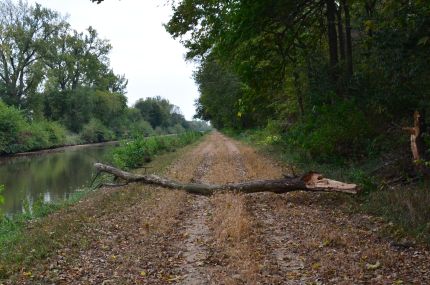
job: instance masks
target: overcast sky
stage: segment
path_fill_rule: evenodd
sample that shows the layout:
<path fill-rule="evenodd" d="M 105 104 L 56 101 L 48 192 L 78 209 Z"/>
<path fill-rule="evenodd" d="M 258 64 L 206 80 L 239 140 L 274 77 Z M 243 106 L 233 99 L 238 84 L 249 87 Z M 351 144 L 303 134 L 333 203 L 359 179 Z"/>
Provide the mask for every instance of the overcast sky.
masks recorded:
<path fill-rule="evenodd" d="M 168 1 L 162 0 L 106 0 L 100 5 L 95 4 L 88 0 L 29 0 L 30 3 L 38 3 L 59 12 L 63 15 L 69 14 L 68 21 L 75 30 L 82 31 L 86 29 L 91 25 L 98 31 L 100 38 L 109 39 L 113 47 L 111 54 L 111 66 L 117 74 L 124 74 L 129 81 L 128 88 L 128 100 L 130 106 L 139 98 L 158 96 L 166 98 L 172 103 L 179 106 L 186 119 L 190 120 L 194 113 L 194 101 L 198 96 L 197 88 L 192 78 L 193 65 L 184 61 L 185 50 L 178 41 L 173 40 L 165 30 L 162 24 L 167 22 L 171 13 L 170 8 L 163 5 Z"/>

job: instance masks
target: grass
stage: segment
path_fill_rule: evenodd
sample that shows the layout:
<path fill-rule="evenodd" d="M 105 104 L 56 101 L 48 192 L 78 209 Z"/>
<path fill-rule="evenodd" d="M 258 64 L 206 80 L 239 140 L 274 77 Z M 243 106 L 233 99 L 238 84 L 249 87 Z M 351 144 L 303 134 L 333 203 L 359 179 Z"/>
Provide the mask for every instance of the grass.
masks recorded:
<path fill-rule="evenodd" d="M 211 197 L 211 202 L 213 210 L 212 217 L 210 224 L 215 236 L 215 241 L 229 260 L 230 270 L 234 269 L 241 274 L 242 277 L 247 284 L 252 284 L 256 283 L 256 279 L 259 271 L 259 268 L 255 261 L 257 258 L 254 247 L 256 243 L 252 240 L 254 224 L 250 214 L 246 207 L 246 199 L 245 195 L 238 193 L 227 193 L 218 194 Z M 237 284 L 237 281 L 231 276 L 220 277 L 222 283 L 229 284 Z"/>
<path fill-rule="evenodd" d="M 43 203 L 42 199 L 35 202 L 31 208 L 27 205 L 25 212 L 11 217 L 0 217 L 0 280 L 7 278 L 19 271 L 30 274 L 24 270 L 51 256 L 55 254 L 58 249 L 66 247 L 84 249 L 88 247 L 90 242 L 86 236 L 78 233 L 85 228 L 91 228 L 96 218 L 107 213 L 117 213 L 122 208 L 127 208 L 141 200 L 150 199 L 153 193 L 143 191 L 142 189 L 136 190 L 136 186 L 128 186 L 120 191 L 95 191 L 89 188 L 76 192 L 66 200 L 55 203 Z M 157 155 L 148 165 L 151 172 L 160 173 L 169 165 L 186 151 L 195 146 L 196 141 L 184 147 L 179 148 L 175 151 Z M 171 198 L 171 203 L 175 203 L 175 198 Z M 135 169 L 136 173 L 144 170 Z M 167 209 L 172 207 L 168 206 L 163 208 Z"/>
<path fill-rule="evenodd" d="M 55 233 L 48 231 L 44 233 L 43 228 L 38 228 L 39 221 L 45 217 L 62 209 L 64 209 L 76 203 L 90 192 L 91 190 L 88 188 L 76 192 L 67 199 L 56 203 L 43 203 L 43 199 L 38 199 L 31 208 L 27 205 L 24 212 L 10 217 L 4 216 L 0 218 L 0 278 L 6 278 L 11 272 L 15 270 L 21 265 L 29 264 L 35 260 L 44 258 L 48 256 L 56 246 L 56 241 L 55 236 L 60 232 L 66 229 L 69 225 L 65 224 Z"/>
<path fill-rule="evenodd" d="M 279 162 L 290 166 L 290 171 L 298 174 L 313 170 L 322 173 L 326 176 L 334 179 L 358 184 L 362 191 L 359 195 L 353 197 L 344 195 L 337 195 L 335 200 L 347 211 L 366 213 L 382 217 L 391 225 L 387 231 L 390 236 L 399 240 L 413 238 L 430 246 L 430 199 L 430 185 L 423 182 L 413 183 L 408 185 L 388 186 L 384 179 L 373 172 L 386 162 L 382 159 L 377 157 L 360 161 L 347 161 L 327 163 L 319 163 L 305 156 L 300 152 L 295 152 L 281 143 L 276 136 L 268 136 L 264 132 L 254 131 L 239 134 L 228 131 L 229 135 L 255 147 L 260 151 L 268 155 Z M 390 170 L 392 175 L 403 175 L 405 165 L 400 164 Z"/>

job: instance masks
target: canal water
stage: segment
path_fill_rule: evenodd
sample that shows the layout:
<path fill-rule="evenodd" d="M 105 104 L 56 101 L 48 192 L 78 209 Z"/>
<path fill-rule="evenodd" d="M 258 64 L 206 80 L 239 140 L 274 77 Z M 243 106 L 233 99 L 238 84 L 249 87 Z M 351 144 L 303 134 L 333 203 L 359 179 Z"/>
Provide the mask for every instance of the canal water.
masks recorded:
<path fill-rule="evenodd" d="M 89 185 L 94 174 L 93 163 L 98 162 L 109 162 L 109 158 L 112 151 L 115 147 L 114 145 L 99 145 L 95 146 L 85 146 L 65 148 L 58 152 L 46 153 L 25 156 L 5 158 L 0 158 L 0 184 L 5 185 L 5 191 L 1 194 L 5 199 L 4 203 L 0 208 L 2 212 L 8 215 L 24 211 L 24 204 L 30 205 L 37 199 L 41 199 L 45 202 L 57 201 L 62 199 L 66 199 L 72 193 Z"/>

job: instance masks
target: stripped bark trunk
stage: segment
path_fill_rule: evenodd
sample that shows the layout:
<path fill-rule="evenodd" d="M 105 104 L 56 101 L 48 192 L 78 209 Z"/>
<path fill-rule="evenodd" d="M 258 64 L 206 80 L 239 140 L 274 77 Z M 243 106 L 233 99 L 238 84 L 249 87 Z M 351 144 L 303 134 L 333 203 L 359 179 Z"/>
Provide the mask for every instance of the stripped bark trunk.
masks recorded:
<path fill-rule="evenodd" d="M 269 180 L 257 180 L 239 183 L 219 184 L 183 183 L 155 175 L 140 175 L 124 171 L 120 169 L 107 165 L 95 162 L 94 166 L 98 172 L 103 172 L 111 174 L 123 180 L 127 183 L 141 183 L 155 185 L 171 189 L 183 190 L 191 194 L 204 195 L 208 196 L 220 191 L 233 191 L 247 193 L 265 192 L 284 193 L 295 191 L 326 192 L 338 192 L 350 194 L 357 194 L 359 190 L 356 184 L 349 184 L 325 178 L 321 174 L 310 172 L 300 177 L 285 177 L 281 179 Z"/>
<path fill-rule="evenodd" d="M 411 149 L 412 153 L 413 159 L 419 172 L 420 172 L 426 175 L 430 175 L 430 169 L 423 163 L 430 159 L 426 153 L 426 149 L 424 139 L 424 135 L 427 129 L 424 117 L 420 112 L 416 111 L 414 113 L 414 126 L 407 128 L 402 128 L 410 134 Z"/>
<path fill-rule="evenodd" d="M 404 128 L 404 130 L 410 133 L 411 149 L 414 161 L 419 161 L 423 159 L 423 156 L 425 151 L 423 137 L 423 133 L 425 129 L 425 124 L 424 120 L 421 116 L 421 114 L 417 111 L 415 111 L 414 116 L 414 127 L 406 128 Z"/>

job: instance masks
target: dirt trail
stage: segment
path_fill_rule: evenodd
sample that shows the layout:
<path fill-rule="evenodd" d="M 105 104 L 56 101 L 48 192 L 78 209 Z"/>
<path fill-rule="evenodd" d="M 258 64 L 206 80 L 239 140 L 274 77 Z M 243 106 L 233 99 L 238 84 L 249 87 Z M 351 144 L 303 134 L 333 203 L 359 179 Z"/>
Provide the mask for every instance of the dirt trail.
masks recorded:
<path fill-rule="evenodd" d="M 328 194 L 290 193 L 281 195 L 262 193 L 247 195 L 231 193 L 221 193 L 209 198 L 148 186 L 135 185 L 113 191 L 109 195 L 126 199 L 128 203 L 104 202 L 104 198 L 93 199 L 76 206 L 76 211 L 87 214 L 76 221 L 83 225 L 74 232 L 78 241 L 75 245 L 62 247 L 56 255 L 32 268 L 24 268 L 30 274 L 16 276 L 6 284 L 227 284 L 430 284 L 430 255 L 428 250 L 419 246 L 401 248 L 393 246 L 390 240 L 382 235 L 385 225 L 378 219 L 363 215 L 345 213 L 340 209 L 341 195 Z M 212 132 L 197 146 L 170 166 L 165 174 L 170 177 L 185 182 L 199 182 L 218 183 L 237 182 L 249 179 L 264 179 L 281 177 L 286 170 L 269 159 L 260 155 L 252 148 L 230 139 L 217 132 Z M 53 226 L 45 230 L 55 230 L 55 223 L 64 222 L 64 218 L 53 217 Z M 101 205 L 105 207 L 103 211 L 87 210 Z"/>

